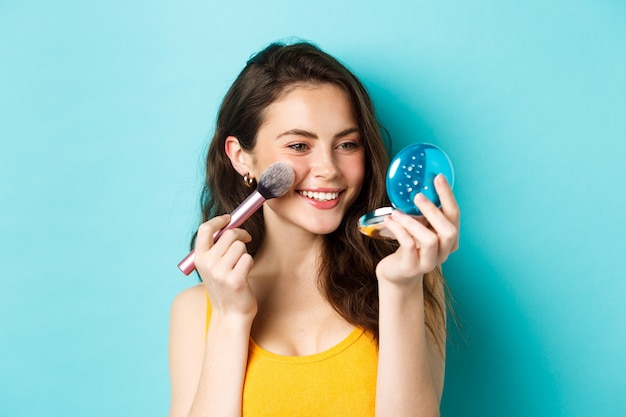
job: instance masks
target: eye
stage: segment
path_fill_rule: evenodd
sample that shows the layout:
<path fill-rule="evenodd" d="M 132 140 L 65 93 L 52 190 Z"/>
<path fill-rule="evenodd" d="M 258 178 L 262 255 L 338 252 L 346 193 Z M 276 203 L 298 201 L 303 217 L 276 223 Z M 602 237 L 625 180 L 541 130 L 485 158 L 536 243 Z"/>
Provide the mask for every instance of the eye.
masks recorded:
<path fill-rule="evenodd" d="M 337 147 L 338 149 L 348 151 L 352 151 L 357 149 L 361 146 L 360 142 L 356 141 L 347 141 L 340 143 Z"/>
<path fill-rule="evenodd" d="M 309 149 L 309 148 L 308 144 L 299 142 L 300 143 L 293 143 L 288 145 L 288 147 L 296 151 L 303 152 Z"/>

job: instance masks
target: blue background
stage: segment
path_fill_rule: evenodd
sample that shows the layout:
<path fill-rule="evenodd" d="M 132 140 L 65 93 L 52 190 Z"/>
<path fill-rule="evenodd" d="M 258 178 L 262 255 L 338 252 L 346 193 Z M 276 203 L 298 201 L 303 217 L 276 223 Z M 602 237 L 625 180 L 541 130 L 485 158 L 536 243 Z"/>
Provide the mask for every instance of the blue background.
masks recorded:
<path fill-rule="evenodd" d="M 196 283 L 176 270 L 196 223 L 203 154 L 220 100 L 249 56 L 273 40 L 296 37 L 313 41 L 352 67 L 370 89 L 381 119 L 395 140 L 394 152 L 414 141 L 434 142 L 446 150 L 455 164 L 457 195 L 463 209 L 461 248 L 445 266 L 461 323 L 460 329 L 451 329 L 443 416 L 626 416 L 626 330 L 626 269 L 624 265 L 626 224 L 626 3 L 617 0 L 331 1 L 216 2 L 151 0 L 106 2 L 2 0 L 0 7 L 0 416 L 166 416 L 169 400 L 167 345 L 169 305 L 176 292 Z"/>

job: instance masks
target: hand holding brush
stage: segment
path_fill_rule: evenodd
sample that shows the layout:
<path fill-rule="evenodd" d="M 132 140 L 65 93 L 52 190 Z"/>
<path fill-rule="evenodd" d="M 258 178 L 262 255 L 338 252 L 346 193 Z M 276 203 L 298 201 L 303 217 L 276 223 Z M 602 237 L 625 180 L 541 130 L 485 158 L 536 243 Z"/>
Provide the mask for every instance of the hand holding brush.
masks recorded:
<path fill-rule="evenodd" d="M 263 205 L 266 200 L 280 197 L 286 193 L 293 184 L 295 178 L 295 174 L 292 167 L 286 162 L 276 162 L 268 167 L 260 177 L 256 190 L 245 199 L 231 214 L 231 219 L 228 225 L 216 232 L 213 236 L 214 242 L 217 241 L 224 231 L 238 227 Z M 194 253 L 193 249 L 177 266 L 186 276 L 195 270 L 194 257 Z"/>

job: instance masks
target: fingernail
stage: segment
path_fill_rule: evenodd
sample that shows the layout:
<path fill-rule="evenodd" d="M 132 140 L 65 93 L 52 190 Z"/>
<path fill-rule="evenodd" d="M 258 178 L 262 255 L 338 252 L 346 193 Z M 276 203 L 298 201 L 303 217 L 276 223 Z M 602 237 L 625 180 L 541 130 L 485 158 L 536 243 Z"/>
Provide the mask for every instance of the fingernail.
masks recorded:
<path fill-rule="evenodd" d="M 417 195 L 416 193 L 415 200 L 417 200 L 419 202 L 423 202 L 421 203 L 428 201 L 428 198 L 422 193 L 418 193 Z"/>

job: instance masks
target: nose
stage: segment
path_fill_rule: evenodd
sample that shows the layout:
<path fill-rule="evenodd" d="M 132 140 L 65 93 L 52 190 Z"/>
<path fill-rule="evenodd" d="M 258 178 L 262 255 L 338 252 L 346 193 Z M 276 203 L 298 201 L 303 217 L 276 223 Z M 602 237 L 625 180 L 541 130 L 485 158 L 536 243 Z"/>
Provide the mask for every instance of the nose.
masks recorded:
<path fill-rule="evenodd" d="M 320 178 L 329 179 L 333 179 L 338 176 L 339 172 L 338 166 L 332 151 L 319 151 L 314 157 L 312 162 L 311 171 L 313 175 Z"/>

